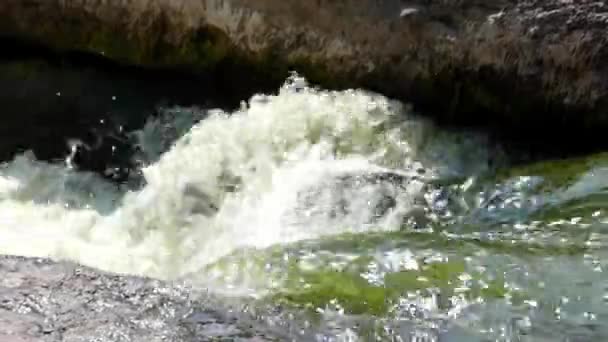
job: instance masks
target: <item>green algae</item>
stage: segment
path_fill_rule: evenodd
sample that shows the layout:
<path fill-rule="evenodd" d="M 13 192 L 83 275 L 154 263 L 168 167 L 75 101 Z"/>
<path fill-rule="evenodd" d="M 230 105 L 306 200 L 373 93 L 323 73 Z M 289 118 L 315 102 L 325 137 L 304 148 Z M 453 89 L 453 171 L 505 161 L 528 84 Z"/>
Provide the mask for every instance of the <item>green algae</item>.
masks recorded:
<path fill-rule="evenodd" d="M 401 298 L 409 293 L 416 293 L 423 296 L 429 295 L 433 289 L 438 289 L 444 297 L 463 296 L 470 301 L 480 297 L 484 300 L 492 300 L 523 295 L 507 288 L 503 278 L 487 278 L 488 275 L 468 271 L 467 265 L 462 256 L 455 255 L 444 260 L 426 263 L 419 261 L 418 269 L 409 269 L 387 273 L 381 278 L 379 283 L 368 280 L 365 275 L 367 268 L 374 260 L 369 250 L 377 241 L 362 238 L 349 240 L 350 251 L 364 249 L 357 258 L 340 267 L 332 266 L 330 260 L 321 261 L 321 267 L 305 267 L 297 253 L 289 252 L 307 250 L 305 245 L 275 247 L 261 251 L 242 251 L 221 260 L 208 269 L 230 273 L 237 277 L 244 274 L 264 274 L 263 281 L 277 284 L 269 295 L 262 301 L 281 304 L 286 307 L 308 310 L 313 315 L 327 307 L 340 309 L 349 314 L 362 314 L 380 316 L 388 314 Z M 339 238 L 336 246 L 347 249 L 346 240 Z M 322 251 L 309 250 L 323 260 Z M 458 249 L 465 245 L 454 243 L 453 248 Z M 465 284 L 462 279 L 467 279 L 467 274 L 471 284 Z M 462 248 L 464 252 L 474 252 L 469 248 Z M 275 265 L 268 270 L 267 265 Z"/>
<path fill-rule="evenodd" d="M 523 258 L 543 256 L 582 255 L 587 250 L 586 246 L 571 244 L 564 245 L 546 244 L 529 240 L 493 240 L 463 235 L 451 235 L 440 233 L 416 232 L 393 232 L 395 233 L 369 234 L 362 236 L 346 234 L 327 241 L 319 242 L 318 248 L 322 250 L 343 251 L 350 251 L 354 253 L 369 253 L 379 246 L 383 246 L 398 249 L 414 249 L 419 250 L 436 249 L 462 256 L 473 256 L 481 250 L 497 255 L 516 255 Z"/>
<path fill-rule="evenodd" d="M 466 266 L 464 261 L 456 259 L 452 261 L 436 262 L 423 265 L 417 270 L 405 270 L 386 274 L 381 284 L 373 284 L 355 272 L 349 272 L 332 270 L 306 271 L 298 274 L 299 283 L 294 283 L 271 297 L 273 301 L 297 308 L 309 309 L 313 313 L 328 306 L 336 306 L 348 314 L 387 315 L 398 301 L 409 293 L 415 293 L 420 296 L 428 296 L 434 288 L 439 290 L 443 298 L 449 298 L 460 294 L 470 301 L 480 297 L 484 300 L 492 300 L 515 296 L 522 297 L 522 294 L 516 294 L 507 287 L 502 279 L 491 279 L 483 281 L 484 275 L 472 273 L 471 280 L 473 285 L 469 287 L 465 286 L 462 279 L 466 279 Z M 439 305 L 450 305 L 444 302 Z"/>
<path fill-rule="evenodd" d="M 302 310 L 315 317 L 328 308 L 355 315 L 390 316 L 400 301 L 411 296 L 423 298 L 439 293 L 438 304 L 440 309 L 450 308 L 452 298 L 474 302 L 506 301 L 517 306 L 534 294 L 519 288 L 506 279 L 506 273 L 513 263 L 527 263 L 546 258 L 581 256 L 589 251 L 583 241 L 570 241 L 566 244 L 530 239 L 483 239 L 468 235 L 446 234 L 439 232 L 417 232 L 407 231 L 392 233 L 346 234 L 323 240 L 306 241 L 260 250 L 242 250 L 222 259 L 207 269 L 211 272 L 227 274 L 231 282 L 245 280 L 265 288 L 272 283 L 271 290 L 257 303 L 273 303 L 287 309 Z M 411 251 L 417 266 L 392 270 L 381 274 L 369 266 L 381 261 L 375 257 L 382 251 Z M 486 256 L 494 260 L 490 269 L 480 272 L 476 267 Z M 510 260 L 504 265 L 493 264 L 498 260 Z M 253 278 L 238 280 L 244 275 L 258 275 Z M 439 258 L 429 256 L 434 255 L 433 251 L 440 251 Z M 314 256 L 311 264 L 305 256 Z"/>
<path fill-rule="evenodd" d="M 513 167 L 499 171 L 496 179 L 501 180 L 523 176 L 541 176 L 544 180 L 543 189 L 547 190 L 567 187 L 579 179 L 581 175 L 597 167 L 608 165 L 608 153 L 600 153 L 592 155 L 570 158 L 541 161 Z"/>
<path fill-rule="evenodd" d="M 450 262 L 439 262 L 421 266 L 421 270 L 409 270 L 392 273 L 387 274 L 384 280 L 386 287 L 400 293 L 407 291 L 412 291 L 421 290 L 429 288 L 438 288 L 450 292 L 458 281 L 458 277 L 465 272 L 465 264 L 461 261 L 452 261 Z"/>
<path fill-rule="evenodd" d="M 371 285 L 359 275 L 340 271 L 326 270 L 328 271 L 305 272 L 299 276 L 304 281 L 298 286 L 284 290 L 273 296 L 274 301 L 294 306 L 307 308 L 315 310 L 318 308 L 322 309 L 334 302 L 344 309 L 349 314 L 368 314 L 379 315 L 385 313 L 389 307 L 389 302 L 393 297 L 393 293 L 385 288 Z"/>

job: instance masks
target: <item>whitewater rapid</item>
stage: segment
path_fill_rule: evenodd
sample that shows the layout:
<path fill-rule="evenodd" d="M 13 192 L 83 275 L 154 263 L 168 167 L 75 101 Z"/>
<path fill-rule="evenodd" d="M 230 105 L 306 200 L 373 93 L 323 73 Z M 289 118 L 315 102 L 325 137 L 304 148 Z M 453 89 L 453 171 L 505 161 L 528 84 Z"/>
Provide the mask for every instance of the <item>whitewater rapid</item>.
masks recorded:
<path fill-rule="evenodd" d="M 75 171 L 69 165 L 40 162 L 28 152 L 3 165 L 0 175 L 0 253 L 74 261 L 108 271 L 170 279 L 192 274 L 223 257 L 243 248 L 261 248 L 331 235 L 409 229 L 404 224 L 418 200 L 428 198 L 425 185 L 437 178 L 461 177 L 482 172 L 488 167 L 489 151 L 480 137 L 436 130 L 432 124 L 412 114 L 408 106 L 379 95 L 361 90 L 325 91 L 309 87 L 303 79 L 294 76 L 274 95 L 258 94 L 233 113 L 216 110 L 170 108 L 166 110 L 163 117 L 151 119 L 143 129 L 133 133 L 151 162 L 142 169 L 145 185 L 136 190 L 117 187 L 94 174 Z M 371 174 L 399 175 L 400 182 L 350 182 L 348 177 Z M 175 134 L 176 127 L 195 120 L 193 116 L 203 119 Z M 175 141 L 167 138 L 166 121 L 172 128 Z M 387 197 L 393 202 L 378 213 Z M 341 211 L 335 211 L 338 201 Z"/>

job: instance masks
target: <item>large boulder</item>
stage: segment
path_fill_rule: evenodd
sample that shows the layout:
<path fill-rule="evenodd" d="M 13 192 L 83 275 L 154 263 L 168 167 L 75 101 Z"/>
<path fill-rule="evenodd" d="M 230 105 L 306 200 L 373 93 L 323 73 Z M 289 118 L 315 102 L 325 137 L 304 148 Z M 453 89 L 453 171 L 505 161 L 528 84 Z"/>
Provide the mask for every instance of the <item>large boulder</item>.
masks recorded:
<path fill-rule="evenodd" d="M 485 126 L 514 137 L 533 138 L 540 135 L 540 142 L 564 142 L 563 135 L 572 132 L 586 132 L 574 145 L 598 146 L 605 143 L 600 133 L 608 127 L 608 70 L 605 66 L 607 51 L 608 8 L 603 1 L 579 0 L 337 0 L 130 0 L 114 1 L 92 0 L 5 0 L 0 3 L 0 31 L 5 38 L 41 43 L 57 51 L 76 51 L 97 54 L 121 63 L 150 67 L 176 68 L 199 72 L 219 70 L 237 86 L 263 80 L 280 82 L 291 68 L 299 70 L 312 81 L 328 87 L 364 87 L 413 102 L 420 110 L 448 123 Z"/>

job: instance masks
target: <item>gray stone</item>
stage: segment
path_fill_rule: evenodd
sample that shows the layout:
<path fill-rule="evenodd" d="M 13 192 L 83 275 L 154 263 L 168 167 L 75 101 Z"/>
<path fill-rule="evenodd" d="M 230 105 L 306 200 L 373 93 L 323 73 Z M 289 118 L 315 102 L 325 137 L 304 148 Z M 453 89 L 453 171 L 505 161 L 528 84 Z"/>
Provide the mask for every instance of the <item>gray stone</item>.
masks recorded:
<path fill-rule="evenodd" d="M 61 341 L 195 341 L 222 340 L 261 341 L 276 340 L 271 335 L 244 318 L 213 310 L 208 296 L 181 284 L 171 284 L 160 281 L 130 276 L 113 275 L 69 263 L 17 257 L 0 257 L 0 341 L 22 342 Z"/>

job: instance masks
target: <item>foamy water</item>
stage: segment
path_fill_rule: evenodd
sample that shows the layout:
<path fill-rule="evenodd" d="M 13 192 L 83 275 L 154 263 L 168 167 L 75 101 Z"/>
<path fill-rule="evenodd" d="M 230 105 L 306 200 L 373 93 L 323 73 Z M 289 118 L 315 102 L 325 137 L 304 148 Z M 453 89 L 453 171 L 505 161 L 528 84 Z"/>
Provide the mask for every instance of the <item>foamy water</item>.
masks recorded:
<path fill-rule="evenodd" d="M 607 266 L 606 157 L 493 171 L 488 165 L 500 165 L 501 154 L 477 134 L 445 131 L 411 113 L 409 106 L 363 90 L 331 91 L 313 89 L 295 75 L 274 95 L 256 95 L 234 113 L 196 108 L 166 108 L 132 136 L 142 151 L 144 185 L 137 189 L 112 184 L 96 175 L 71 169 L 69 155 L 65 163 L 45 164 L 27 152 L 0 168 L 0 253 L 71 260 L 107 271 L 166 279 L 184 279 L 211 290 L 228 302 L 228 297 L 245 302 L 252 315 L 303 340 L 408 340 L 413 341 L 558 340 L 566 336 L 574 340 L 606 340 L 608 336 L 608 280 L 603 273 Z"/>
<path fill-rule="evenodd" d="M 142 170 L 147 184 L 141 190 L 124 193 L 94 175 L 75 172 L 66 167 L 38 162 L 30 155 L 20 156 L 3 168 L 0 179 L 0 253 L 74 260 L 87 265 L 114 272 L 146 275 L 161 278 L 175 278 L 194 271 L 240 248 L 257 248 L 344 233 L 399 230 L 405 217 L 411 212 L 414 199 L 422 194 L 424 182 L 438 175 L 484 169 L 486 164 L 484 147 L 446 133 L 437 132 L 430 123 L 412 116 L 402 104 L 378 95 L 361 91 L 330 92 L 310 89 L 301 78 L 294 77 L 275 95 L 257 95 L 234 114 L 215 110 L 195 113 L 206 118 L 194 126 L 155 161 Z M 388 183 L 341 187 L 341 194 L 345 213 L 340 216 L 330 215 L 339 185 L 331 180 L 340 177 L 393 172 L 407 181 L 398 188 Z M 157 120 L 150 122 L 138 135 L 145 151 L 159 154 L 162 137 Z M 374 210 L 387 195 L 396 200 L 384 217 L 374 219 Z M 194 112 L 168 111 L 175 123 Z M 301 199 L 307 193 L 311 202 L 306 208 Z"/>

